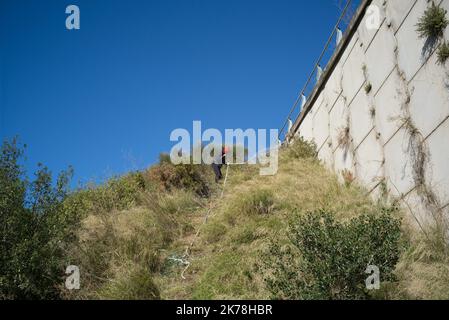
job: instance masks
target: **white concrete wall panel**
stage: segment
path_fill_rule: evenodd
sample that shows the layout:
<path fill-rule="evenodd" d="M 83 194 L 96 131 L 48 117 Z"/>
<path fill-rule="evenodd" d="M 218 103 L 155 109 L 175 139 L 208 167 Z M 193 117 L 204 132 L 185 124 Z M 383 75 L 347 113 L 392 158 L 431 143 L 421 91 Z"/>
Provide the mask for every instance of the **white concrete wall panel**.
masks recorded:
<path fill-rule="evenodd" d="M 420 38 L 416 30 L 417 29 L 416 25 L 430 4 L 427 1 L 419 0 L 412 9 L 409 15 L 397 33 L 396 36 L 398 48 L 398 63 L 399 67 L 404 73 L 407 81 L 410 81 L 425 62 L 430 55 L 425 55 L 426 39 Z"/>
<path fill-rule="evenodd" d="M 404 21 L 409 12 L 415 4 L 417 2 L 427 2 L 424 0 L 386 0 L 386 9 L 387 23 L 391 23 L 394 32 L 397 32 L 400 27 Z"/>
<path fill-rule="evenodd" d="M 384 162 L 383 153 L 383 149 L 381 145 L 377 139 L 375 131 L 373 130 L 356 150 L 355 152 L 356 156 L 356 168 L 357 178 L 359 182 L 366 186 L 368 190 L 371 190 L 382 181 L 383 175 L 383 160 Z"/>
<path fill-rule="evenodd" d="M 351 54 L 345 64 L 343 68 L 343 76 L 342 80 L 343 94 L 346 98 L 348 103 L 350 103 L 358 92 L 365 81 L 363 71 L 363 67 L 365 63 L 365 59 L 363 50 L 360 46 L 360 42 L 357 42 Z"/>
<path fill-rule="evenodd" d="M 402 123 L 400 118 L 403 116 L 402 106 L 406 99 L 404 95 L 405 95 L 398 72 L 395 69 L 389 76 L 380 90 L 375 97 L 375 103 L 374 101 L 376 112 L 375 121 L 376 129 L 381 135 L 384 142 L 389 141 L 393 135 L 397 132 Z"/>
<path fill-rule="evenodd" d="M 351 53 L 358 41 L 358 36 L 356 35 L 354 35 L 351 39 L 348 45 L 342 55 L 339 61 L 338 60 L 338 64 L 340 67 L 342 73 L 342 71 L 344 66 Z"/>
<path fill-rule="evenodd" d="M 341 82 L 341 70 L 339 73 L 336 68 L 334 73 L 333 72 L 328 81 L 325 88 L 326 94 L 327 100 L 326 98 L 328 112 L 329 111 L 331 111 L 341 93 L 342 89 Z"/>
<path fill-rule="evenodd" d="M 312 124 L 314 129 L 314 140 L 317 145 L 318 148 L 321 148 L 327 139 L 329 135 L 329 114 L 327 110 L 326 105 L 323 103 L 314 116 Z"/>
<path fill-rule="evenodd" d="M 324 144 L 320 150 L 318 156 L 319 158 L 323 163 L 329 170 L 333 170 L 334 168 L 334 154 L 332 149 L 332 145 L 328 142 L 331 141 L 328 139 Z"/>
<path fill-rule="evenodd" d="M 323 90 L 323 92 L 322 90 L 314 103 L 314 107 L 313 118 L 320 107 L 321 109 L 322 104 L 326 102 L 324 101 L 326 94 L 326 90 Z"/>
<path fill-rule="evenodd" d="M 401 196 L 407 194 L 415 185 L 413 178 L 412 164 L 409 155 L 410 150 L 409 147 L 410 137 L 405 129 L 401 129 L 384 147 L 385 155 L 385 171 L 387 179 L 387 184 L 392 194 L 396 196 Z"/>
<path fill-rule="evenodd" d="M 365 90 L 361 89 L 349 107 L 350 111 L 350 130 L 354 145 L 356 147 L 364 140 L 373 127 L 374 122 L 370 112 L 371 107 L 372 107 Z"/>
<path fill-rule="evenodd" d="M 304 120 L 299 129 L 299 135 L 304 139 L 307 141 L 313 141 L 314 139 L 313 132 L 312 117 L 308 116 L 304 119 Z"/>
<path fill-rule="evenodd" d="M 412 117 L 413 121 L 425 138 L 445 119 L 449 116 L 449 88 L 447 85 L 448 71 L 438 63 L 436 54 L 434 54 L 427 64 L 422 68 L 410 84 L 412 92 L 409 110 Z M 449 144 L 449 136 L 448 141 Z"/>
<path fill-rule="evenodd" d="M 340 97 L 331 111 L 329 116 L 330 122 L 329 135 L 330 135 L 334 150 L 338 147 L 338 138 L 341 130 L 347 126 L 347 121 L 349 114 L 349 109 L 346 105 L 342 97 Z"/>
<path fill-rule="evenodd" d="M 395 66 L 395 46 L 396 46 L 394 37 L 391 29 L 385 24 L 383 24 L 367 52 L 366 55 L 367 77 L 372 86 L 372 92 L 376 93 Z"/>
<path fill-rule="evenodd" d="M 363 45 L 365 52 L 369 47 L 377 32 L 377 29 L 373 27 L 376 21 L 374 20 L 379 12 L 379 22 L 382 23 L 386 16 L 385 7 L 384 3 L 387 3 L 383 0 L 374 0 L 371 4 L 372 7 L 367 8 L 363 20 L 358 29 L 358 35 L 359 33 L 360 40 Z"/>
<path fill-rule="evenodd" d="M 449 203 L 449 130 L 449 118 L 427 139 L 428 151 L 430 155 L 430 169 L 426 178 L 432 190 L 436 193 L 440 200 L 442 206 L 443 206 Z"/>

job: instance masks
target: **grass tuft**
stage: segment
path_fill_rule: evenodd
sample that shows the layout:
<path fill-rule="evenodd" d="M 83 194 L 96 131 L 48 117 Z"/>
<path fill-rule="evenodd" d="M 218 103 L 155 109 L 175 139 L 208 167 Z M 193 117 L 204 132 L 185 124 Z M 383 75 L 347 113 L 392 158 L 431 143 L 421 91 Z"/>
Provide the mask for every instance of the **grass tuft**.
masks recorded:
<path fill-rule="evenodd" d="M 433 4 L 426 10 L 424 14 L 420 19 L 417 25 L 417 32 L 421 38 L 437 38 L 442 36 L 445 30 L 449 23 L 449 22 L 446 16 L 447 11 L 439 6 L 435 5 L 435 3 L 431 3 Z"/>
<path fill-rule="evenodd" d="M 437 53 L 438 58 L 438 62 L 441 64 L 445 64 L 447 60 L 449 57 L 449 43 L 446 41 L 439 46 Z"/>

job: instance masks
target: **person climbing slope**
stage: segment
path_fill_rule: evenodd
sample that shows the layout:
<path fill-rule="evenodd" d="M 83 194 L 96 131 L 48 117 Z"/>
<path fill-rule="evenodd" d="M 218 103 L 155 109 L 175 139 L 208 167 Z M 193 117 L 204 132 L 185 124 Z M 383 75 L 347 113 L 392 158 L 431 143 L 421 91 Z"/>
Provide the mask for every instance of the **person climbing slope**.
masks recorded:
<path fill-rule="evenodd" d="M 226 155 L 229 151 L 229 147 L 223 146 L 220 152 L 216 155 L 212 164 L 212 167 L 215 174 L 215 182 L 217 183 L 223 178 L 222 174 L 221 169 L 223 165 L 226 165 Z"/>

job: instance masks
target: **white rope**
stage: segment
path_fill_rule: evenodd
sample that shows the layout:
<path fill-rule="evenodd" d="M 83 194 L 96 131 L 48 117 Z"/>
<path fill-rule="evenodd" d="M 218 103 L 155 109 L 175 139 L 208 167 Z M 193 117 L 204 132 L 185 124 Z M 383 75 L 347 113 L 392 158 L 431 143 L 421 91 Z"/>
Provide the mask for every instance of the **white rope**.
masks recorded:
<path fill-rule="evenodd" d="M 226 184 L 228 176 L 229 167 L 231 166 L 227 165 L 226 171 L 225 178 L 223 185 L 222 192 L 220 198 L 221 199 L 223 198 Z"/>
<path fill-rule="evenodd" d="M 206 212 L 203 223 L 202 224 L 198 229 L 194 237 L 194 238 L 190 244 L 186 249 L 184 254 L 181 259 L 171 258 L 168 260 L 172 260 L 180 263 L 186 266 L 183 270 L 181 274 L 181 278 L 186 281 L 186 279 L 184 275 L 185 273 L 189 268 L 191 264 L 187 259 L 189 258 L 191 250 L 193 247 L 197 239 L 198 238 L 202 228 L 208 221 L 211 212 L 214 207 L 211 204 L 209 208 Z M 229 169 L 230 165 L 227 165 L 225 177 L 221 194 L 219 198 L 220 199 L 222 199 L 224 195 L 225 187 L 227 182 Z"/>

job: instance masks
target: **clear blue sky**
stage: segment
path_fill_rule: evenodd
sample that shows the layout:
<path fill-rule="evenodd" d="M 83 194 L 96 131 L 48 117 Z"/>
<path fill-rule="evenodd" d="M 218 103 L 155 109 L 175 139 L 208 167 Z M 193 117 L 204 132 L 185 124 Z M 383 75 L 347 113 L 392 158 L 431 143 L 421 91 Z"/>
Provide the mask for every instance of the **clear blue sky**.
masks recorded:
<path fill-rule="evenodd" d="M 147 167 L 156 161 L 159 153 L 171 150 L 170 133 L 175 128 L 191 128 L 193 120 L 201 120 L 207 128 L 279 128 L 309 73 L 340 13 L 336 0 L 303 1 L 299 0 L 161 0 L 157 1 L 119 0 L 0 0 L 0 132 L 2 139 L 18 135 L 27 146 L 27 168 L 33 171 L 37 162 L 43 162 L 55 173 L 73 164 L 76 181 L 96 180 L 135 169 Z M 65 7 L 70 4 L 78 5 L 81 12 L 81 30 L 70 31 L 65 28 Z"/>

